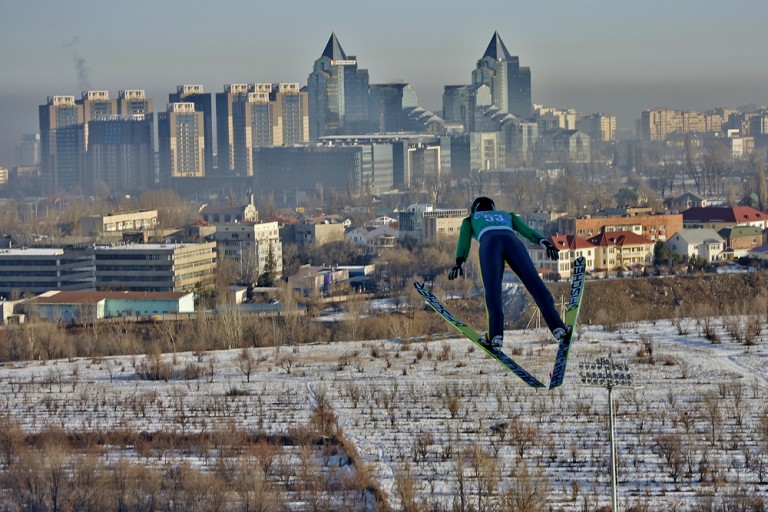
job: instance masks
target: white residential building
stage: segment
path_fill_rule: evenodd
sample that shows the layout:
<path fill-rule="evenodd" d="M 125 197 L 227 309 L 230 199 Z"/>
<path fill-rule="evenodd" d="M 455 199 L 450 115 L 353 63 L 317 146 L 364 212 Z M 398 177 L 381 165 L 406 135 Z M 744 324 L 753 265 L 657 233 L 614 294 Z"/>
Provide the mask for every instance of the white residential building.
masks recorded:
<path fill-rule="evenodd" d="M 275 264 L 275 272 L 280 275 L 283 269 L 282 264 L 282 244 L 279 234 L 279 227 L 277 222 L 247 223 L 221 223 L 216 225 L 216 231 L 213 236 L 216 243 L 219 256 L 225 258 L 229 258 L 239 263 L 243 273 L 253 274 L 254 279 L 264 272 L 269 258 L 270 250 Z"/>
<path fill-rule="evenodd" d="M 714 229 L 684 229 L 674 234 L 667 242 L 671 253 L 676 254 L 687 260 L 693 256 L 698 256 L 708 262 L 713 262 L 723 259 L 723 253 L 725 250 L 725 241 Z"/>

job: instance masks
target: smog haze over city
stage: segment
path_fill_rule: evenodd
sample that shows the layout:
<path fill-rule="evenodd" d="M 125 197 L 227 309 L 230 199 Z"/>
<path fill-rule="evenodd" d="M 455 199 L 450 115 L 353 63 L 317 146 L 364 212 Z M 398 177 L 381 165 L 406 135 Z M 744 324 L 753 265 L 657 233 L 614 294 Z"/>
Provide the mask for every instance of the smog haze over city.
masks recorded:
<path fill-rule="evenodd" d="M 522 65 L 531 67 L 533 102 L 560 108 L 572 108 L 584 113 L 605 112 L 616 116 L 619 130 L 631 131 L 642 110 L 657 107 L 706 110 L 712 108 L 768 103 L 768 68 L 765 63 L 767 5 L 761 0 L 738 0 L 730 2 L 648 0 L 644 2 L 571 1 L 420 1 L 360 2 L 356 0 L 280 2 L 200 1 L 65 2 L 8 0 L 0 8 L 0 166 L 14 166 L 14 147 L 24 134 L 39 131 L 37 106 L 53 95 L 78 95 L 85 89 L 108 90 L 113 98 L 120 89 L 144 89 L 159 112 L 178 84 L 202 84 L 207 92 L 218 92 L 228 83 L 265 82 L 299 82 L 302 86 L 333 31 L 347 54 L 357 56 L 360 67 L 369 70 L 372 83 L 404 82 L 412 84 L 423 107 L 440 112 L 443 86 L 470 83 L 471 72 L 495 30 Z"/>

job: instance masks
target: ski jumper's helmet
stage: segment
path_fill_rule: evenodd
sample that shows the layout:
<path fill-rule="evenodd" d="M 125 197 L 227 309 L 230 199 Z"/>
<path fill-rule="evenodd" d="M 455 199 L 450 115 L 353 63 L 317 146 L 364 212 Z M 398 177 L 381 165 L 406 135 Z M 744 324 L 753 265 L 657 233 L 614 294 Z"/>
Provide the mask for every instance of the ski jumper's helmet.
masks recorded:
<path fill-rule="evenodd" d="M 495 210 L 495 204 L 493 200 L 487 197 L 482 196 L 476 198 L 473 202 L 471 208 L 471 215 L 479 211 L 486 211 Z"/>

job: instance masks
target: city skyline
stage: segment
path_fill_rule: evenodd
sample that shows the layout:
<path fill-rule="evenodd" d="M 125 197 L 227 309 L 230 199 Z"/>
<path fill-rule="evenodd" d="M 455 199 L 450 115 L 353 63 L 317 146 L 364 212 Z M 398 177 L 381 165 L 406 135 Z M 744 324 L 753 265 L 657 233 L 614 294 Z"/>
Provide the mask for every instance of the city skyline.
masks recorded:
<path fill-rule="evenodd" d="M 0 166 L 11 167 L 15 164 L 13 150 L 23 134 L 38 132 L 37 108 L 51 95 L 79 95 L 83 89 L 108 90 L 113 98 L 119 89 L 144 89 L 155 102 L 155 113 L 164 110 L 165 98 L 181 84 L 202 84 L 207 93 L 221 92 L 227 83 L 266 82 L 297 82 L 305 86 L 314 61 L 320 56 L 331 33 L 336 33 L 347 54 L 357 56 L 360 68 L 368 70 L 371 83 L 404 82 L 412 85 L 422 106 L 440 111 L 443 86 L 471 83 L 471 73 L 494 32 L 498 31 L 512 54 L 532 70 L 532 101 L 555 107 L 576 109 L 583 113 L 604 112 L 616 115 L 620 130 L 632 130 L 643 109 L 656 107 L 698 109 L 768 103 L 768 69 L 760 64 L 765 37 L 760 24 L 768 8 L 756 0 L 742 0 L 724 6 L 685 0 L 668 5 L 656 0 L 633 6 L 617 5 L 601 0 L 586 3 L 550 2 L 545 5 L 490 1 L 468 8 L 457 2 L 426 2 L 413 5 L 397 0 L 374 6 L 343 0 L 330 7 L 311 3 L 268 5 L 232 1 L 219 4 L 164 2 L 159 5 L 141 0 L 126 4 L 95 5 L 79 0 L 63 5 L 45 0 L 34 2 L 11 1 L 2 6 L 0 37 L 5 50 L 0 57 Z"/>

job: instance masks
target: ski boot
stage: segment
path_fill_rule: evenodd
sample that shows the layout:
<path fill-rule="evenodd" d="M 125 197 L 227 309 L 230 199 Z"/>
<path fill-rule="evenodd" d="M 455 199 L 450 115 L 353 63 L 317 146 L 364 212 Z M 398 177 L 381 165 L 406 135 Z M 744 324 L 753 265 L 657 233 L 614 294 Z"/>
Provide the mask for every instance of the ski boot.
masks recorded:
<path fill-rule="evenodd" d="M 488 335 L 486 332 L 478 341 L 487 348 L 491 350 L 497 350 L 502 348 L 503 344 L 503 337 L 500 335 L 495 336 L 489 343 L 488 339 Z"/>
<path fill-rule="evenodd" d="M 569 326 L 565 328 L 557 328 L 552 332 L 557 342 L 561 343 L 569 337 L 571 330 Z"/>

